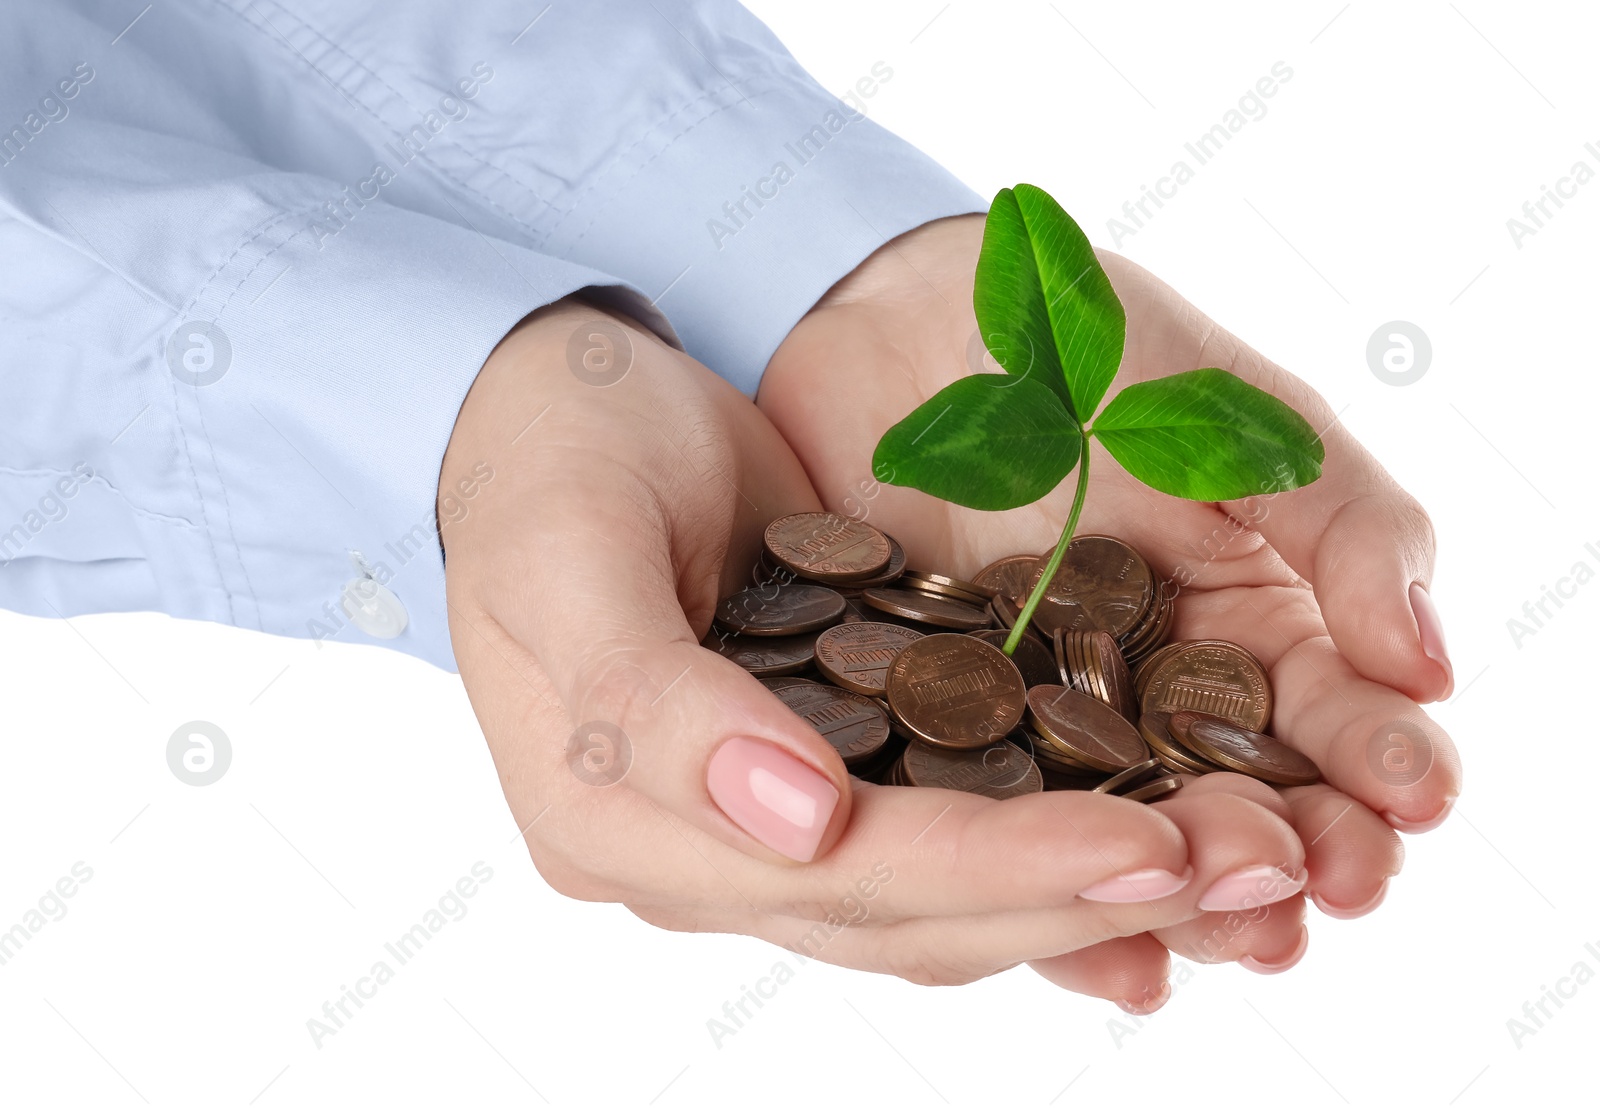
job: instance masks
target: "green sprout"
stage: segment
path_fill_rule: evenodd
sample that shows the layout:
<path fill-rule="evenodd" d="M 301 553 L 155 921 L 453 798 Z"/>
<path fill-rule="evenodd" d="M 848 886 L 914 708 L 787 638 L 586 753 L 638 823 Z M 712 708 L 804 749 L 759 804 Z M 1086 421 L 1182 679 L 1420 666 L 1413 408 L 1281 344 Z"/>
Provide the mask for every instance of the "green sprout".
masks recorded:
<path fill-rule="evenodd" d="M 1134 477 L 1162 493 L 1196 501 L 1218 501 L 1301 487 L 1319 478 L 1325 449 L 1305 418 L 1278 399 L 1220 368 L 1201 368 L 1126 386 L 1103 410 L 1099 408 L 1122 360 L 1126 331 L 1125 311 L 1083 231 L 1051 196 L 1032 184 L 999 191 L 987 217 L 975 278 L 974 306 L 983 340 L 1006 374 L 977 373 L 954 381 L 884 433 L 873 455 L 873 472 L 884 479 L 970 508 L 1002 512 L 1043 498 L 1077 467 L 1076 493 L 1061 536 L 1002 649 L 1012 655 L 1067 551 L 1087 494 L 1091 436 Z"/>

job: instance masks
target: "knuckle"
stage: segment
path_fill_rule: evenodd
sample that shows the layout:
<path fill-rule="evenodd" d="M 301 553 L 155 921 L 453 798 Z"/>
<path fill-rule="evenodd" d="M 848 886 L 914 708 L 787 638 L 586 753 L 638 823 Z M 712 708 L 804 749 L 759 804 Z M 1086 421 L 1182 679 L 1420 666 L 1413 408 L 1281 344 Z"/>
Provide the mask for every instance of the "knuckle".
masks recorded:
<path fill-rule="evenodd" d="M 552 853 L 536 851 L 530 848 L 530 856 L 537 871 L 548 886 L 560 895 L 576 900 L 591 902 L 616 902 L 622 900 L 622 891 L 616 884 L 597 875 L 555 858 Z"/>
<path fill-rule="evenodd" d="M 994 968 L 980 967 L 954 960 L 948 952 L 935 952 L 919 941 L 908 941 L 903 938 L 888 938 L 880 952 L 880 964 L 886 972 L 913 984 L 925 986 L 961 986 L 977 981 L 993 973 Z"/>
<path fill-rule="evenodd" d="M 643 718 L 651 711 L 651 703 L 659 693 L 652 676 L 642 661 L 643 648 L 635 644 L 615 643 L 597 647 L 580 673 L 576 715 L 580 721 L 600 721 L 622 726 Z"/>

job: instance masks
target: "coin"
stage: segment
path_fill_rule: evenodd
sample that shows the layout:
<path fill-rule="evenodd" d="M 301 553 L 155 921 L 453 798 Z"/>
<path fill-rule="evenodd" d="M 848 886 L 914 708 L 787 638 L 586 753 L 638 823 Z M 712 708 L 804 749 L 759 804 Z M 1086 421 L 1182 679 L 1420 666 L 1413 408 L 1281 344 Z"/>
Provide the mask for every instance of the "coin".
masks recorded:
<path fill-rule="evenodd" d="M 1181 734 L 1184 742 L 1196 753 L 1222 766 L 1276 785 L 1293 786 L 1312 784 L 1321 779 L 1320 771 L 1314 762 L 1299 751 L 1269 736 L 1244 728 L 1224 719 L 1196 713 L 1173 713 L 1171 729 Z"/>
<path fill-rule="evenodd" d="M 998 595 L 1009 598 L 1018 606 L 1026 600 L 1041 560 L 1035 555 L 1013 555 L 992 562 L 975 576 L 972 583 L 981 589 L 989 591 L 991 596 Z"/>
<path fill-rule="evenodd" d="M 1002 740 L 980 749 L 967 751 L 942 750 L 919 744 L 910 744 L 901 760 L 901 772 L 906 784 L 922 787 L 953 789 L 1001 799 L 1042 791 L 1043 785 L 1040 770 L 1023 750 L 1008 741 Z"/>
<path fill-rule="evenodd" d="M 1103 630 L 1118 638 L 1135 628 L 1144 618 L 1155 596 L 1154 577 L 1142 556 L 1121 541 L 1108 536 L 1090 535 L 1073 538 L 1034 615 L 1042 628 L 1052 631 L 1057 627 L 1076 631 Z M 1047 565 L 1041 561 L 1033 576 L 1029 589 L 1041 578 Z"/>
<path fill-rule="evenodd" d="M 1074 773 L 1058 769 L 1040 760 L 1038 764 L 1041 775 L 1044 790 L 1049 791 L 1071 790 L 1092 792 L 1105 776 L 1092 771 Z"/>
<path fill-rule="evenodd" d="M 825 628 L 839 621 L 846 609 L 845 599 L 835 591 L 819 585 L 797 583 L 788 585 L 773 584 L 746 589 L 720 602 L 715 613 L 716 624 L 742 635 L 765 636 L 793 635 Z"/>
<path fill-rule="evenodd" d="M 1077 761 L 1106 773 L 1115 773 L 1149 759 L 1150 752 L 1137 730 L 1114 710 L 1091 696 L 1060 686 L 1042 685 L 1029 690 L 1026 697 L 1030 720 L 1043 739 L 1056 745 Z"/>
<path fill-rule="evenodd" d="M 814 685 L 821 684 L 812 679 L 803 677 L 785 676 L 772 676 L 757 679 L 770 691 L 776 692 L 781 689 L 802 685 Z"/>
<path fill-rule="evenodd" d="M 792 686 L 775 691 L 775 695 L 829 741 L 848 767 L 869 761 L 880 751 L 890 735 L 888 718 L 874 702 L 856 693 L 821 684 L 806 686 Z"/>
<path fill-rule="evenodd" d="M 1220 768 L 1194 755 L 1172 734 L 1170 726 L 1170 714 L 1159 712 L 1148 712 L 1141 715 L 1138 722 L 1139 732 L 1157 758 L 1171 770 L 1201 775 L 1212 772 Z"/>
<path fill-rule="evenodd" d="M 699 644 L 729 659 L 759 678 L 797 674 L 812 666 L 816 633 L 777 637 L 748 637 L 730 633 L 720 633 L 714 628 Z"/>
<path fill-rule="evenodd" d="M 1182 787 L 1184 781 L 1175 775 L 1169 775 L 1155 780 L 1123 794 L 1124 798 L 1131 801 L 1148 802 L 1176 791 Z"/>
<path fill-rule="evenodd" d="M 815 650 L 818 669 L 833 683 L 855 693 L 876 696 L 883 696 L 888 668 L 899 651 L 909 644 L 923 637 L 923 633 L 889 623 L 868 621 L 838 625 L 823 632 L 818 637 Z"/>
<path fill-rule="evenodd" d="M 862 590 L 887 585 L 896 581 L 904 573 L 907 560 L 905 550 L 893 536 L 883 533 L 890 546 L 890 557 L 884 568 L 878 573 L 866 578 L 854 580 L 844 583 L 833 583 L 846 596 L 858 596 Z"/>
<path fill-rule="evenodd" d="M 1016 649 L 1010 657 L 1022 675 L 1025 685 L 1029 687 L 1041 684 L 1053 684 L 1057 682 L 1056 668 L 1049 652 L 1035 637 L 1025 634 L 1019 641 Z M 1004 629 L 984 629 L 967 633 L 1001 650 L 1010 633 Z"/>
<path fill-rule="evenodd" d="M 1154 656 L 1140 699 L 1142 712 L 1191 710 L 1226 719 L 1257 733 L 1271 717 L 1272 693 L 1266 672 L 1254 655 L 1239 645 L 1220 640 L 1198 640 L 1172 645 L 1172 653 L 1157 663 Z"/>
<path fill-rule="evenodd" d="M 834 513 L 808 512 L 782 517 L 769 524 L 764 535 L 766 548 L 775 561 L 804 577 L 827 582 L 845 582 L 872 577 L 886 568 L 892 551 L 887 536 L 870 525 Z"/>
<path fill-rule="evenodd" d="M 1112 776 L 1094 787 L 1094 792 L 1115 793 L 1132 785 L 1136 785 L 1153 771 L 1159 771 L 1162 765 L 1158 758 L 1150 758 Z"/>
<path fill-rule="evenodd" d="M 989 619 L 986 611 L 971 604 L 913 590 L 897 588 L 877 588 L 864 591 L 861 598 L 866 605 L 884 612 L 942 627 L 954 628 L 964 631 L 978 630 L 988 626 Z"/>
<path fill-rule="evenodd" d="M 1027 689 L 1015 664 L 996 648 L 970 636 L 945 633 L 926 636 L 903 648 L 890 667 L 886 682 L 887 699 L 896 718 L 918 739 L 936 746 L 964 749 L 984 748 L 996 742 L 1021 721 Z"/>
<path fill-rule="evenodd" d="M 1106 703 L 1131 722 L 1137 718 L 1138 708 L 1133 693 L 1131 673 L 1114 639 L 1108 633 L 1096 632 L 1088 636 L 1084 648 L 1088 651 L 1106 697 Z"/>
<path fill-rule="evenodd" d="M 908 569 L 904 572 L 902 584 L 907 587 L 967 602 L 982 607 L 993 596 L 993 592 L 961 579 L 933 573 Z"/>
<path fill-rule="evenodd" d="M 990 599 L 989 607 L 996 623 L 1002 628 L 1008 630 L 1012 628 L 1020 617 L 1021 604 L 1003 594 L 998 594 Z M 1030 622 L 1030 632 L 1032 627 Z"/>

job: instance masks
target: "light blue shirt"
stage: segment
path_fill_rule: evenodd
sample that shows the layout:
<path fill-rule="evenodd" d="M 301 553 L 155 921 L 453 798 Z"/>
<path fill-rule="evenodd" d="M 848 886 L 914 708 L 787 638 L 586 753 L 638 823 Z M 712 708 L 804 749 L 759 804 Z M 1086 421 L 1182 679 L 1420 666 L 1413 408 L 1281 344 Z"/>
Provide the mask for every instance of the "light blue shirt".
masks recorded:
<path fill-rule="evenodd" d="M 160 0 L 60 0 L 0 8 L 0 606 L 41 616 L 148 609 L 292 636 L 386 643 L 453 671 L 435 507 L 441 459 L 463 396 L 495 343 L 529 311 L 582 288 L 611 300 L 751 394 L 773 350 L 824 291 L 885 240 L 935 218 L 984 209 L 983 200 L 919 152 L 819 86 L 749 12 L 726 0 L 474 1 Z"/>

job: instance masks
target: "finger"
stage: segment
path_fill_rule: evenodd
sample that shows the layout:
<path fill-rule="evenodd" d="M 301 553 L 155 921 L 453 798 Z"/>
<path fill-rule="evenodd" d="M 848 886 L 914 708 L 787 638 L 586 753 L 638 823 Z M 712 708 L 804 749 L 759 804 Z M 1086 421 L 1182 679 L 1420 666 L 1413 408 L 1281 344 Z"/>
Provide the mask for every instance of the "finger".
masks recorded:
<path fill-rule="evenodd" d="M 1305 893 L 1324 915 L 1347 920 L 1375 910 L 1384 900 L 1391 878 L 1400 872 L 1405 851 L 1398 835 L 1385 821 L 1364 805 L 1326 784 L 1284 790 L 1284 795 L 1293 812 L 1293 822 L 1306 846 L 1309 879 Z"/>
<path fill-rule="evenodd" d="M 1254 527 L 1301 577 L 1312 584 L 1327 627 L 1339 649 L 1362 675 L 1387 684 L 1422 702 L 1449 697 L 1455 683 L 1441 621 L 1428 590 L 1433 578 L 1435 542 L 1431 521 L 1424 510 L 1342 426 L 1325 401 L 1301 381 L 1241 345 L 1233 371 L 1294 404 L 1321 435 L 1326 454 L 1321 477 L 1309 486 L 1280 495 L 1264 489 L 1263 495 L 1221 503 L 1226 511 Z"/>
<path fill-rule="evenodd" d="M 984 917 L 921 921 L 886 929 L 859 927 L 860 921 L 823 923 L 738 910 L 716 911 L 691 907 L 627 904 L 628 909 L 645 922 L 668 930 L 686 932 L 722 932 L 755 936 L 785 950 L 791 958 L 799 956 L 851 969 L 896 976 L 914 984 L 933 986 L 963 985 L 1014 967 L 1019 962 L 986 956 L 980 951 L 986 936 L 1005 932 L 1010 924 Z M 1167 948 L 1146 933 L 1112 937 L 1082 948 L 1031 960 L 1028 964 L 1044 978 L 1069 991 L 1110 1000 L 1132 1014 L 1146 1015 L 1158 1009 L 1171 994 L 1167 982 L 1170 960 Z"/>
<path fill-rule="evenodd" d="M 759 911 L 811 920 L 836 915 L 842 902 L 869 902 L 874 926 L 912 919 L 1051 909 L 1086 903 L 1117 905 L 1169 897 L 1190 883 L 1189 845 L 1171 821 L 1152 808 L 1093 793 L 1034 794 L 1002 801 L 943 789 L 887 787 L 857 783 L 850 825 L 827 856 L 802 869 L 777 870 L 736 856 L 718 844 L 691 844 L 701 855 L 685 870 L 641 877 L 652 898 L 675 902 L 728 903 L 730 884 L 744 905 Z"/>
<path fill-rule="evenodd" d="M 768 860 L 774 855 L 805 863 L 829 848 L 849 816 L 848 776 L 832 745 L 740 667 L 700 647 L 686 618 L 673 578 L 666 522 L 611 516 L 617 509 L 592 503 L 581 487 L 552 496 L 540 509 L 546 525 L 534 528 L 533 579 L 561 572 L 560 595 L 519 609 L 506 620 L 548 671 L 579 727 L 629 746 L 626 786 L 727 843 Z M 592 546 L 591 534 L 640 535 L 633 543 Z M 578 513 L 588 504 L 584 527 L 555 522 L 563 512 Z"/>
<path fill-rule="evenodd" d="M 1358 671 L 1370 679 L 1385 682 L 1420 701 L 1448 696 L 1454 680 L 1438 617 L 1426 592 L 1433 575 L 1434 535 L 1426 513 L 1338 421 L 1338 415 L 1314 389 L 1199 313 L 1171 287 L 1127 259 L 1107 254 L 1107 269 L 1121 296 L 1146 305 L 1137 326 L 1130 326 L 1123 366 L 1168 365 L 1177 350 L 1195 366 L 1219 366 L 1282 399 L 1302 415 L 1322 439 L 1326 454 L 1320 479 L 1290 493 L 1273 494 L 1271 482 L 1256 495 L 1220 504 L 1236 520 L 1260 532 L 1296 573 L 1312 584 L 1333 638 Z"/>
<path fill-rule="evenodd" d="M 1205 963 L 1236 962 L 1255 973 L 1274 974 L 1288 970 L 1302 959 L 1309 944 L 1309 934 L 1304 924 L 1305 897 L 1296 895 L 1277 902 L 1228 912 L 1212 912 L 1168 927 L 1155 929 L 1151 935 L 1175 954 L 1194 962 Z"/>
<path fill-rule="evenodd" d="M 1167 947 L 1147 932 L 1134 935 L 1114 938 L 1083 949 L 1029 962 L 1029 966 L 1042 977 L 1067 991 L 1110 1000 L 1132 1015 L 1148 1015 L 1158 1010 L 1170 999 L 1170 957 Z"/>
<path fill-rule="evenodd" d="M 1272 732 L 1314 759 L 1329 784 L 1363 803 L 1400 831 L 1421 832 L 1443 823 L 1461 789 L 1460 757 L 1446 733 L 1413 701 L 1387 684 L 1363 678 L 1322 631 L 1321 619 L 1300 588 L 1241 588 L 1191 595 L 1180 601 L 1174 634 L 1180 638 L 1224 638 L 1255 652 L 1269 671 L 1274 692 Z"/>

